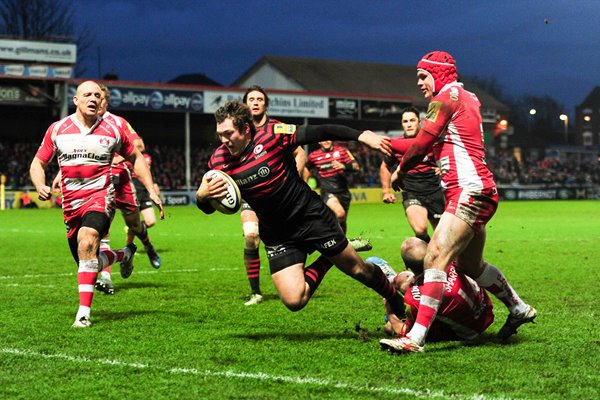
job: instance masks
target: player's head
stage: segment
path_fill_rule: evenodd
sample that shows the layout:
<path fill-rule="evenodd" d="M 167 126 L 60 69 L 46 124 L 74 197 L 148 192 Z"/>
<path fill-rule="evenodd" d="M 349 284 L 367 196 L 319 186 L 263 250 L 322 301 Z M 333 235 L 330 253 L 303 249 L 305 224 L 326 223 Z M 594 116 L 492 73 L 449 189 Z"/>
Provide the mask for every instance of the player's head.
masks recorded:
<path fill-rule="evenodd" d="M 230 152 L 234 156 L 240 155 L 254 135 L 255 129 L 250 111 L 248 107 L 238 101 L 229 101 L 215 111 L 215 117 L 217 125 L 217 134 L 221 142 Z"/>
<path fill-rule="evenodd" d="M 405 270 L 398 273 L 394 278 L 394 286 L 403 294 L 405 294 L 415 282 L 415 274 L 411 271 Z"/>
<path fill-rule="evenodd" d="M 247 89 L 243 97 L 243 102 L 250 110 L 252 116 L 255 120 L 259 120 L 263 118 L 266 114 L 269 104 L 269 98 L 265 90 L 261 86 L 255 85 Z"/>
<path fill-rule="evenodd" d="M 402 122 L 402 127 L 405 133 L 405 137 L 414 137 L 418 133 L 420 120 L 419 115 L 419 111 L 414 107 L 408 107 L 403 109 L 401 114 Z"/>
<path fill-rule="evenodd" d="M 103 84 L 99 85 L 101 89 L 103 94 L 103 98 L 101 104 L 97 113 L 101 116 L 106 112 L 109 104 L 110 98 L 110 92 L 107 86 Z"/>
<path fill-rule="evenodd" d="M 411 270 L 416 274 L 420 274 L 423 273 L 423 264 L 426 252 L 427 252 L 427 243 L 421 239 L 414 237 L 412 237 L 405 240 L 404 241 L 401 246 L 401 255 L 404 262 L 405 266 Z"/>
<path fill-rule="evenodd" d="M 73 101 L 76 107 L 76 113 L 83 118 L 89 119 L 92 118 L 96 118 L 102 99 L 102 92 L 100 87 L 95 81 L 84 81 L 77 87 L 75 96 L 73 97 Z"/>
<path fill-rule="evenodd" d="M 329 140 L 325 140 L 327 141 L 323 141 L 319 142 L 319 144 L 322 150 L 325 151 L 330 151 L 333 147 L 333 141 Z"/>
<path fill-rule="evenodd" d="M 418 84 L 427 99 L 438 93 L 446 84 L 457 81 L 457 74 L 456 63 L 454 59 L 449 53 L 442 51 L 434 51 L 424 55 L 417 65 L 417 70 Z"/>

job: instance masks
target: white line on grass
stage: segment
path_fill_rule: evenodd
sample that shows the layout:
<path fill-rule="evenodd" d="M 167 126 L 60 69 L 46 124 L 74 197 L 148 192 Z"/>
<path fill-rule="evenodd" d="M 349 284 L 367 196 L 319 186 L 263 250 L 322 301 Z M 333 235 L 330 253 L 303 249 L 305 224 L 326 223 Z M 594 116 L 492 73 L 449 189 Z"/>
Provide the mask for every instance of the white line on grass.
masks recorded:
<path fill-rule="evenodd" d="M 13 275 L 0 275 L 0 279 L 8 279 L 31 278 L 40 278 L 57 277 L 76 276 L 76 271 L 71 273 L 44 274 L 35 274 Z M 135 270 L 135 274 L 161 274 L 178 273 L 197 272 L 201 270 L 197 269 L 180 269 L 176 270 L 172 269 L 165 269 L 167 270 L 154 271 L 156 270 L 140 271 Z"/>
<path fill-rule="evenodd" d="M 506 397 L 491 397 L 480 395 L 450 395 L 442 391 L 422 390 L 414 390 L 406 388 L 400 388 L 381 386 L 362 386 L 316 378 L 296 376 L 275 375 L 264 373 L 254 373 L 238 372 L 230 370 L 219 371 L 211 370 L 200 370 L 193 368 L 168 368 L 139 363 L 131 363 L 119 360 L 95 359 L 58 353 L 54 354 L 41 353 L 29 350 L 24 350 L 13 348 L 1 348 L 0 353 L 10 354 L 18 356 L 51 359 L 59 359 L 71 362 L 121 366 L 142 369 L 153 369 L 174 374 L 185 374 L 208 377 L 221 377 L 274 382 L 282 382 L 297 385 L 310 385 L 326 387 L 332 387 L 345 390 L 364 392 L 374 392 L 409 395 L 414 398 L 431 399 L 435 398 L 465 400 L 506 400 Z"/>

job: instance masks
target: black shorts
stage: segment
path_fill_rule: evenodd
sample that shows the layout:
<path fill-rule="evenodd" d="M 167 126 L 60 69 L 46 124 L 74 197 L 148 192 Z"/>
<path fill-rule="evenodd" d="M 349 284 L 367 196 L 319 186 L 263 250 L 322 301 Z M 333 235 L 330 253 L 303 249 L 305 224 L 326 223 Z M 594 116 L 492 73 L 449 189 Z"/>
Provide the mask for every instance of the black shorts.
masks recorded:
<path fill-rule="evenodd" d="M 321 201 L 315 196 L 311 201 L 303 215 L 293 221 L 282 221 L 281 226 L 275 227 L 268 227 L 262 224 L 260 226 L 261 238 L 265 246 L 272 274 L 298 263 L 304 263 L 308 255 L 316 250 L 328 258 L 339 254 L 347 247 L 348 241 L 333 212 Z"/>
<path fill-rule="evenodd" d="M 134 185 L 136 189 L 137 197 L 139 204 L 139 211 L 149 208 L 153 207 L 154 203 L 151 199 L 148 192 L 143 184 L 137 179 L 133 179 Z"/>
<path fill-rule="evenodd" d="M 329 192 L 325 190 L 321 190 L 320 194 L 321 200 L 325 203 L 332 197 L 337 198 L 340 203 L 345 211 L 348 212 L 350 205 L 352 197 L 349 191 L 338 193 Z"/>
<path fill-rule="evenodd" d="M 250 210 L 248 211 L 253 211 L 253 210 L 249 204 L 244 200 L 242 198 L 241 203 L 241 211 L 245 211 Z"/>
<path fill-rule="evenodd" d="M 82 219 L 81 227 L 86 227 L 95 229 L 99 233 L 99 237 L 102 238 L 108 233 L 111 221 L 108 215 L 100 212 L 93 211 L 85 214 Z M 73 257 L 76 263 L 80 262 L 79 261 L 78 252 L 78 246 L 77 233 L 68 239 L 69 246 Z"/>
<path fill-rule="evenodd" d="M 405 210 L 412 205 L 418 205 L 427 209 L 429 219 L 440 219 L 445 209 L 445 198 L 442 189 L 440 189 L 430 194 L 425 195 L 417 194 L 413 192 L 405 191 L 402 192 L 403 204 Z"/>

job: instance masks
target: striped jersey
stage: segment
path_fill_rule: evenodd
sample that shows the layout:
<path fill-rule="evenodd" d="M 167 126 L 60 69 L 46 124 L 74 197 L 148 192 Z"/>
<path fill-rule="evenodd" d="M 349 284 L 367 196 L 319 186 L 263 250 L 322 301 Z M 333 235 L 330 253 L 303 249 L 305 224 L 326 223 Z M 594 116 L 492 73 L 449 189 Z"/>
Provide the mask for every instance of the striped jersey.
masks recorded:
<path fill-rule="evenodd" d="M 252 208 L 256 212 L 262 227 L 277 227 L 300 216 L 310 201 L 312 191 L 300 177 L 297 170 L 293 153 L 297 146 L 297 132 L 296 125 L 284 124 L 270 118 L 266 124 L 258 128 L 254 136 L 242 154 L 234 157 L 224 145 L 220 145 L 211 156 L 208 163 L 209 169 L 222 170 L 234 179 L 240 190 L 242 197 Z"/>
<path fill-rule="evenodd" d="M 94 125 L 90 128 L 86 128 L 77 120 L 76 115 L 72 114 L 50 125 L 35 156 L 48 164 L 56 154 L 62 177 L 61 184 L 63 199 L 63 211 L 67 213 L 82 206 L 91 198 L 98 196 L 104 197 L 112 195 L 114 189 L 110 179 L 112 159 L 116 151 L 124 155 L 130 155 L 134 150 L 133 145 L 126 136 L 122 135 L 118 128 L 99 117 Z"/>
<path fill-rule="evenodd" d="M 493 175 L 487 166 L 485 158 L 483 138 L 482 119 L 480 112 L 480 103 L 476 95 L 464 89 L 460 83 L 447 84 L 431 101 L 423 124 L 422 129 L 439 138 L 433 147 L 434 157 L 443 171 L 442 180 L 442 185 L 449 191 L 465 189 L 469 191 L 478 192 L 495 186 Z"/>
<path fill-rule="evenodd" d="M 347 192 L 349 184 L 347 179 L 345 170 L 337 169 L 333 167 L 332 161 L 337 161 L 345 165 L 350 166 L 354 160 L 354 157 L 348 149 L 342 146 L 334 145 L 328 152 L 320 148 L 310 153 L 307 158 L 307 162 L 306 167 L 317 170 L 318 178 L 321 189 L 331 193 Z"/>
<path fill-rule="evenodd" d="M 439 307 L 437 315 L 429 333 L 439 338 L 447 338 L 447 330 L 464 339 L 473 339 L 480 335 L 492 323 L 494 318 L 492 302 L 484 289 L 480 288 L 475 281 L 456 269 L 453 262 L 447 269 L 447 282 L 443 299 Z M 420 303 L 420 285 L 423 285 L 423 274 L 417 277 L 415 285 L 405 293 L 404 300 L 408 309 L 407 313 L 409 324 L 415 321 Z"/>
<path fill-rule="evenodd" d="M 127 136 L 132 143 L 137 139 L 140 139 L 140 137 L 130 124 L 125 118 L 121 117 L 107 111 L 101 117 L 117 127 L 122 133 L 122 134 Z M 129 161 L 125 161 L 117 164 L 113 164 L 112 171 L 112 175 L 119 175 L 124 169 L 128 169 L 133 174 L 133 167 Z"/>
<path fill-rule="evenodd" d="M 424 157 L 423 161 L 407 172 L 404 178 L 404 191 L 413 193 L 417 195 L 427 195 L 435 192 L 440 189 L 440 178 L 435 173 L 435 169 L 436 165 L 433 156 L 433 152 L 431 152 Z M 384 161 L 391 172 L 394 172 L 397 166 L 402 160 L 402 155 L 397 153 L 392 157 L 385 157 Z"/>

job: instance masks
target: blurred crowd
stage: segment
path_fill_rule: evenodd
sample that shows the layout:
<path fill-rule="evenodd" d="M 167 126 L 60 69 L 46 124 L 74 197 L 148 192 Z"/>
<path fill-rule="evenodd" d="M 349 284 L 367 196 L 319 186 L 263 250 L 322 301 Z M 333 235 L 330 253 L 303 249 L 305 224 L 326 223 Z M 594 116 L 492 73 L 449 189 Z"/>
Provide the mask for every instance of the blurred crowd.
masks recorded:
<path fill-rule="evenodd" d="M 499 153 L 493 156 L 488 155 L 487 161 L 495 176 L 498 184 L 524 185 L 533 184 L 549 186 L 564 185 L 600 185 L 600 167 L 597 162 L 582 162 L 575 154 L 562 163 L 553 157 L 523 157 L 519 160 L 508 154 Z M 155 181 L 162 190 L 179 190 L 186 189 L 185 163 L 185 152 L 183 146 L 148 145 L 147 150 L 153 159 L 152 170 Z M 40 144 L 28 142 L 12 142 L 0 141 L 0 173 L 7 177 L 7 189 L 31 188 L 31 182 L 29 178 L 29 165 Z M 382 158 L 380 154 L 357 143 L 348 143 L 348 147 L 361 166 L 360 172 L 347 175 L 352 187 L 379 187 L 379 168 Z M 191 148 L 190 179 L 192 190 L 197 187 L 206 169 L 207 162 L 214 148 L 197 148 Z M 48 181 L 52 178 L 59 169 L 54 159 L 47 170 Z"/>

